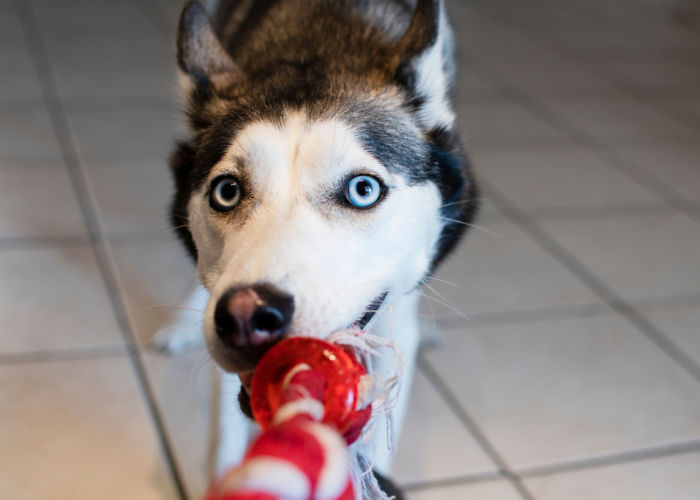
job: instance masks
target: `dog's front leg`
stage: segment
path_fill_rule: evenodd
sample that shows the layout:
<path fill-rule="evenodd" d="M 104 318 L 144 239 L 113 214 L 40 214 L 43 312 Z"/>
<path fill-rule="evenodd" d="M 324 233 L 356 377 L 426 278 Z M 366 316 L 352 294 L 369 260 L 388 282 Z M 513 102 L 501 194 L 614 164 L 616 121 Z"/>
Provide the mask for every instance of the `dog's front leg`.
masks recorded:
<path fill-rule="evenodd" d="M 178 313 L 172 323 L 162 328 L 154 336 L 151 343 L 154 349 L 167 355 L 177 355 L 191 350 L 204 348 L 205 344 L 202 332 L 202 315 L 210 295 L 203 286 L 197 285 L 193 289 L 184 304 L 179 308 Z"/>
<path fill-rule="evenodd" d="M 241 384 L 238 376 L 225 372 L 217 365 L 212 362 L 212 381 L 211 396 L 210 429 L 207 470 L 210 480 L 220 476 L 232 467 L 241 462 L 251 437 L 257 430 L 256 424 L 248 419 L 241 411 L 238 401 L 238 395 L 241 389 Z"/>
<path fill-rule="evenodd" d="M 401 374 L 401 384 L 396 403 L 391 412 L 391 429 L 388 428 L 387 419 L 380 417 L 375 428 L 371 441 L 365 446 L 364 451 L 366 455 L 373 463 L 373 467 L 384 475 L 388 475 L 390 471 L 394 448 L 400 434 L 410 398 L 411 387 L 420 335 L 419 334 L 417 308 L 420 297 L 420 292 L 416 292 L 403 296 L 394 302 L 387 310 L 377 314 L 370 326 L 371 332 L 392 341 L 400 352 L 403 359 L 403 370 Z M 383 379 L 392 376 L 395 372 L 396 368 L 389 359 L 376 358 L 374 367 Z"/>

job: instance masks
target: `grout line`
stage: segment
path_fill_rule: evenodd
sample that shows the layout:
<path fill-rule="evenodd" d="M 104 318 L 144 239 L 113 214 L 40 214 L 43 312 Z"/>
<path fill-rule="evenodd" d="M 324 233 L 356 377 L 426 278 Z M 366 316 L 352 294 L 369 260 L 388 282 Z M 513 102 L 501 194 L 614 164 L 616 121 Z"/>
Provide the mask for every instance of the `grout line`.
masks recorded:
<path fill-rule="evenodd" d="M 77 248 L 91 246 L 90 240 L 87 234 L 82 235 L 78 234 L 73 235 L 68 234 L 64 235 L 51 235 L 31 236 L 9 237 L 0 237 L 0 251 L 8 250 L 27 249 L 64 248 Z"/>
<path fill-rule="evenodd" d="M 29 48 L 31 52 L 54 131 L 57 138 L 65 166 L 73 186 L 102 277 L 124 340 L 127 345 L 136 345 L 135 336 L 129 323 L 126 307 L 118 290 L 116 273 L 106 240 L 99 230 L 100 226 L 89 190 L 83 166 L 78 158 L 73 136 L 68 121 L 65 108 L 60 98 L 52 66 L 33 8 L 30 3 L 22 0 L 15 0 L 15 7 Z M 132 367 L 139 382 L 144 400 L 150 415 L 179 499 L 184 500 L 188 498 L 165 427 L 163 417 L 157 404 L 153 388 L 149 384 L 144 365 L 138 351 L 129 349 L 128 354 Z"/>
<path fill-rule="evenodd" d="M 514 203 L 483 179 L 481 179 L 492 197 L 500 207 L 501 213 L 518 225 L 532 238 L 603 300 L 637 329 L 688 373 L 700 382 L 700 366 L 629 302 L 626 301 L 551 236 L 531 217 L 517 207 Z M 560 114 L 524 91 L 516 89 L 506 95 L 529 111 L 553 126 L 562 130 L 581 145 L 596 152 L 601 159 L 639 183 L 643 179 L 648 187 L 666 192 L 669 188 L 659 184 L 656 179 L 640 177 L 642 171 L 628 162 L 610 145 L 587 134 Z M 471 65 L 479 65 L 486 74 L 504 81 L 503 77 L 486 63 L 470 53 Z M 635 177 L 630 176 L 634 171 Z"/>
<path fill-rule="evenodd" d="M 614 312 L 607 303 L 575 304 L 549 306 L 531 309 L 492 311 L 467 314 L 468 320 L 458 315 L 448 314 L 434 317 L 438 327 L 448 330 L 459 328 L 477 328 L 485 326 L 543 322 L 567 319 L 603 316 Z M 682 293 L 678 294 L 631 300 L 628 302 L 637 309 L 658 308 L 668 308 L 688 306 L 700 306 L 700 293 Z"/>
<path fill-rule="evenodd" d="M 84 234 L 44 235 L 30 236 L 0 237 L 0 252 L 5 250 L 55 248 L 78 248 L 92 245 L 92 238 L 88 232 Z M 175 235 L 169 231 L 158 231 L 134 230 L 132 231 L 124 231 L 108 232 L 93 237 L 96 238 L 102 237 L 112 244 L 130 244 L 166 242 L 173 241 Z"/>
<path fill-rule="evenodd" d="M 494 187 L 490 186 L 492 196 L 500 198 L 499 203 L 505 206 L 511 205 L 503 211 L 507 216 L 553 257 L 563 265 L 612 309 L 623 317 L 696 380 L 700 383 L 700 366 L 639 311 L 632 303 L 626 301 L 549 234 L 534 220 L 511 204 L 507 198 L 496 191 Z"/>
<path fill-rule="evenodd" d="M 677 200 L 665 200 L 661 202 L 642 202 L 590 205 L 576 205 L 524 208 L 534 219 L 550 221 L 559 221 L 576 220 L 606 217 L 643 217 L 653 215 L 669 215 L 678 213 L 678 209 L 673 205 Z"/>
<path fill-rule="evenodd" d="M 173 111 L 173 113 L 178 113 L 177 102 L 176 96 L 169 93 L 157 95 L 146 94 L 123 96 L 112 96 L 96 98 L 92 97 L 72 97 L 64 99 L 64 108 L 70 112 L 82 112 L 86 113 L 95 112 L 113 112 L 137 110 L 138 111 L 142 110 Z"/>
<path fill-rule="evenodd" d="M 514 89 L 504 95 L 550 125 L 564 132 L 566 137 L 581 147 L 593 153 L 610 166 L 638 184 L 646 188 L 658 197 L 660 202 L 669 203 L 665 200 L 676 200 L 684 198 L 670 186 L 645 170 L 638 167 L 605 140 L 591 135 L 568 119 L 559 112 L 535 97 L 522 90 Z"/>
<path fill-rule="evenodd" d="M 640 309 L 648 308 L 661 307 L 696 306 L 700 304 L 700 292 L 693 293 L 682 293 L 657 297 L 630 300 L 629 302 L 636 307 Z"/>
<path fill-rule="evenodd" d="M 88 96 L 72 96 L 63 100 L 64 108 L 70 112 L 80 112 L 121 111 L 125 109 L 141 110 L 145 108 L 157 110 L 167 110 L 171 109 L 177 112 L 177 100 L 175 95 L 135 94 L 126 96 L 115 95 L 96 98 Z M 29 111 L 42 111 L 46 109 L 46 100 L 42 98 L 17 98 L 0 100 L 0 116 L 7 114 L 25 113 Z"/>
<path fill-rule="evenodd" d="M 687 203 L 683 201 L 678 202 L 674 201 L 670 203 L 676 208 L 681 211 L 686 215 L 700 224 L 700 210 L 695 204 L 691 203 Z"/>
<path fill-rule="evenodd" d="M 610 145 L 599 143 L 595 144 L 591 142 L 589 137 L 583 137 L 572 134 L 560 136 L 538 137 L 501 139 L 493 137 L 481 137 L 472 142 L 472 138 L 467 137 L 467 146 L 470 151 L 475 151 L 480 154 L 511 152 L 534 152 L 538 153 L 555 152 L 567 152 L 584 148 L 589 151 L 595 152 L 600 149 L 606 150 L 610 149 Z M 623 136 L 618 135 L 614 137 L 622 147 L 649 150 L 659 150 L 668 148 L 668 144 L 649 142 L 648 138 L 633 135 Z M 502 87 L 499 91 L 504 98 L 523 107 L 524 103 L 517 100 L 514 96 L 518 91 L 510 87 Z M 677 136 L 668 136 L 667 139 L 683 141 L 682 147 L 686 145 L 696 147 L 695 143 L 691 143 L 689 137 Z M 668 197 L 676 198 L 680 197 L 675 192 Z M 467 135 L 462 128 L 463 134 Z"/>
<path fill-rule="evenodd" d="M 679 199 L 683 198 L 669 185 L 657 177 L 643 170 L 625 158 L 623 154 L 603 139 L 593 137 L 584 130 L 576 126 L 557 111 L 521 89 L 511 86 L 509 91 L 505 91 L 504 95 L 513 96 L 526 102 L 525 107 L 554 126 L 565 130 L 569 138 L 595 151 L 599 157 L 631 179 L 643 185 L 662 198 Z M 486 12 L 487 16 L 510 29 L 516 30 L 525 37 L 533 41 L 541 47 L 558 55 L 566 60 L 572 60 L 578 63 L 584 63 L 583 69 L 599 75 L 625 94 L 644 103 L 656 103 L 664 97 L 659 92 L 641 87 L 632 83 L 599 64 L 594 65 L 595 71 L 589 68 L 582 60 L 569 50 L 564 49 L 548 36 L 535 36 L 530 28 L 519 29 L 522 25 L 515 26 L 512 22 L 498 15 Z M 678 113 L 671 113 L 669 106 L 661 106 L 660 111 L 680 123 L 688 126 L 687 120 L 679 118 Z M 677 210 L 688 215 L 695 217 L 682 207 L 673 206 Z M 698 121 L 694 119 L 691 128 L 700 129 Z M 487 68 L 492 75 L 497 74 L 493 69 Z M 483 67 L 487 66 L 481 61 L 477 61 Z M 552 51 L 552 46 L 560 48 Z M 499 74 L 500 80 L 505 79 Z M 654 106 L 656 110 L 660 106 Z"/>
<path fill-rule="evenodd" d="M 70 361 L 96 359 L 116 357 L 122 357 L 126 355 L 129 348 L 123 344 L 117 345 L 109 345 L 89 347 L 75 347 L 63 349 L 56 349 L 14 353 L 0 353 L 0 365 L 10 365 L 49 362 Z"/>
<path fill-rule="evenodd" d="M 580 470 L 603 467 L 661 458 L 683 454 L 700 452 L 700 439 L 695 439 L 684 442 L 630 450 L 626 450 L 609 454 L 566 461 L 552 464 L 522 468 L 517 471 L 519 476 L 525 478 L 570 472 Z"/>
<path fill-rule="evenodd" d="M 0 115 L 7 114 L 26 113 L 29 111 L 43 111 L 45 108 L 45 100 L 41 97 L 19 97 L 17 98 L 3 98 L 0 101 Z"/>
<path fill-rule="evenodd" d="M 527 467 L 515 470 L 515 474 L 522 480 L 537 477 L 612 466 L 657 459 L 661 459 L 680 455 L 700 452 L 700 440 L 696 439 L 685 442 L 617 452 L 611 454 L 572 460 L 540 466 Z M 401 487 L 406 491 L 419 491 L 428 489 L 475 484 L 499 479 L 505 477 L 498 472 L 493 473 L 473 474 L 463 476 L 406 484 Z"/>
<path fill-rule="evenodd" d="M 422 372 L 428 379 L 435 389 L 451 410 L 458 418 L 491 461 L 497 466 L 499 475 L 507 479 L 518 492 L 525 500 L 534 500 L 534 498 L 522 483 L 520 479 L 508 466 L 505 461 L 498 452 L 479 427 L 475 420 L 461 404 L 458 399 L 452 392 L 442 378 L 422 354 L 418 354 L 417 365 Z"/>
<path fill-rule="evenodd" d="M 170 242 L 177 240 L 177 235 L 172 229 L 164 230 L 160 229 L 155 231 L 145 230 L 133 230 L 106 232 L 105 236 L 108 241 L 113 244 L 130 244 L 147 243 Z"/>
<path fill-rule="evenodd" d="M 472 484 L 505 479 L 503 475 L 496 471 L 489 472 L 469 474 L 462 476 L 430 480 L 430 479 L 418 482 L 401 484 L 401 489 L 407 492 L 416 491 L 420 491 L 428 489 L 439 488 Z"/>
<path fill-rule="evenodd" d="M 435 318 L 439 327 L 449 330 L 457 328 L 477 328 L 485 326 L 525 323 L 535 323 L 543 321 L 555 321 L 561 319 L 565 319 L 602 316 L 613 313 L 605 303 L 594 303 L 592 304 L 573 304 L 544 307 L 524 310 L 508 310 L 487 312 L 472 314 L 467 314 L 468 320 L 456 315 L 448 315 Z"/>

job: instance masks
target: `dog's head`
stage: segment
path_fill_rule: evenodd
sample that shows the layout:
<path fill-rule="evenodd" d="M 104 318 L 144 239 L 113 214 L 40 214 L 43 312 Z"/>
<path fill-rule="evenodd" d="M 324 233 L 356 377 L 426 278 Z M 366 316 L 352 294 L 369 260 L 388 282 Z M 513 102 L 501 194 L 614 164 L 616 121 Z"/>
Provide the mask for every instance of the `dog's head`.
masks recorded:
<path fill-rule="evenodd" d="M 201 5 L 191 1 L 182 12 L 178 42 L 178 61 L 185 77 L 191 137 L 178 145 L 171 162 L 177 185 L 171 220 L 197 262 L 199 278 L 212 295 L 204 317 L 204 333 L 212 356 L 227 370 L 240 373 L 252 370 L 264 351 L 283 335 L 300 334 L 322 336 L 354 324 L 365 325 L 376 311 L 402 295 L 414 292 L 455 242 L 476 208 L 476 189 L 468 174 L 449 102 L 447 60 L 439 1 L 420 1 L 404 34 L 395 40 L 367 27 L 366 20 L 336 11 L 330 3 L 302 1 L 290 11 L 271 9 L 257 36 L 239 37 L 236 47 L 223 46 Z"/>

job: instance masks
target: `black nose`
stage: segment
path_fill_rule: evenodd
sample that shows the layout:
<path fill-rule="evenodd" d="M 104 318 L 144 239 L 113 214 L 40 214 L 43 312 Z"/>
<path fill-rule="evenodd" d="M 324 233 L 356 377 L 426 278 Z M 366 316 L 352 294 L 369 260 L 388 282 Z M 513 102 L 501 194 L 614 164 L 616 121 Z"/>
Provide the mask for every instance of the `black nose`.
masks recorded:
<path fill-rule="evenodd" d="M 233 288 L 226 292 L 219 300 L 215 309 L 214 321 L 218 338 L 226 345 L 232 347 L 249 347 L 271 345 L 281 338 L 289 326 L 294 310 L 294 301 L 293 297 L 268 284 L 257 285 Z"/>

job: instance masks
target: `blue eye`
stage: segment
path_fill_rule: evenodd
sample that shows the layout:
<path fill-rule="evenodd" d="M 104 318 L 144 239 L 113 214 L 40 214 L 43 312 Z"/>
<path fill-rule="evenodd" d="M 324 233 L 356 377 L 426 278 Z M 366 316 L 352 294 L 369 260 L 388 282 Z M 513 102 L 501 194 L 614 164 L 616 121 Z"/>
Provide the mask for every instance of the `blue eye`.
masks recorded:
<path fill-rule="evenodd" d="M 383 187 L 379 180 L 369 175 L 360 175 L 350 179 L 346 187 L 345 197 L 350 204 L 358 208 L 367 208 L 376 204 L 380 199 L 384 191 Z"/>
<path fill-rule="evenodd" d="M 210 206 L 215 210 L 222 212 L 226 212 L 233 209 L 240 201 L 242 197 L 242 192 L 240 184 L 236 178 L 232 176 L 225 175 L 216 178 L 212 181 L 210 189 Z"/>

